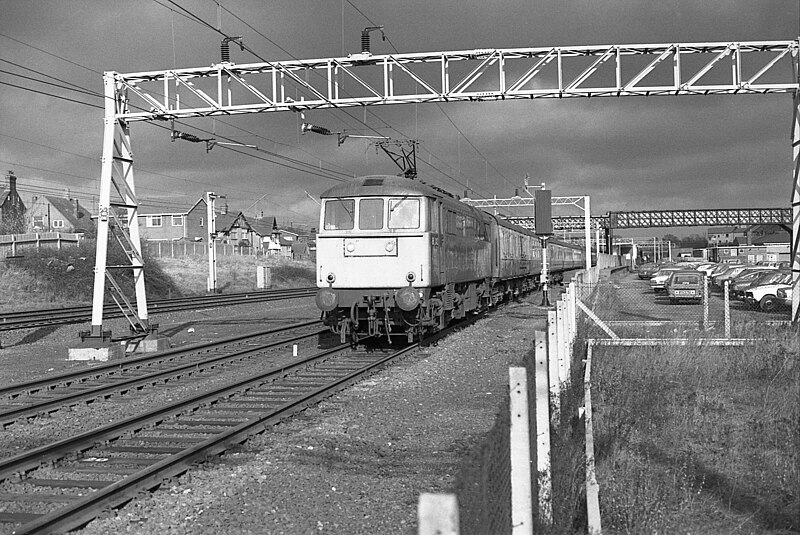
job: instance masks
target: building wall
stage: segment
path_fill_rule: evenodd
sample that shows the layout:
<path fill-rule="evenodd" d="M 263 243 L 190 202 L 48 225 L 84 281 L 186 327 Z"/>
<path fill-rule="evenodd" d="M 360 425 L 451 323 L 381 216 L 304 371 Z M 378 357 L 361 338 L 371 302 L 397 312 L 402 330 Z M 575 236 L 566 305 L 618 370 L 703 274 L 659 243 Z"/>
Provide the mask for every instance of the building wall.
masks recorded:
<path fill-rule="evenodd" d="M 138 216 L 139 229 L 141 238 L 145 240 L 177 240 L 185 237 L 185 215 L 181 214 L 149 214 Z"/>

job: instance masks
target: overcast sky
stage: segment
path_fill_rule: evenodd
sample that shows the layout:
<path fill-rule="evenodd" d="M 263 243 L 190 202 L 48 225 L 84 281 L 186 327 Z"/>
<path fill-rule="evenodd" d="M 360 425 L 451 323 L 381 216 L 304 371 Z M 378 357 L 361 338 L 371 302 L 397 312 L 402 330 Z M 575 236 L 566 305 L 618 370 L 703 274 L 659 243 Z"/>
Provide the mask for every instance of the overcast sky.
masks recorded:
<path fill-rule="evenodd" d="M 421 178 L 460 195 L 468 184 L 476 197 L 511 197 L 527 173 L 534 184 L 545 182 L 555 196 L 590 195 L 593 216 L 616 210 L 778 207 L 790 206 L 792 179 L 791 127 L 792 97 L 785 95 L 576 99 L 406 105 L 308 112 L 305 120 L 333 129 L 372 135 L 372 127 L 392 137 L 420 139 Z M 361 28 L 383 24 L 387 42 L 372 34 L 373 54 L 521 47 L 796 39 L 800 33 L 799 0 L 666 0 L 652 1 L 487 0 L 173 0 L 177 4 L 231 36 L 243 36 L 246 45 L 268 61 L 336 57 L 359 52 Z M 102 93 L 102 71 L 131 72 L 205 66 L 219 62 L 220 34 L 190 19 L 168 0 L 0 0 L 0 165 L 15 172 L 24 195 L 54 193 L 66 189 L 87 202 L 98 192 L 103 129 L 102 99 L 67 87 Z M 316 224 L 316 198 L 336 181 L 273 163 L 262 153 L 238 154 L 220 147 L 207 153 L 201 144 L 170 142 L 169 131 L 141 122 L 132 125 L 137 190 L 143 206 L 191 205 L 207 190 L 226 196 L 231 209 L 277 216 L 280 223 Z M 393 163 L 363 140 L 352 139 L 338 147 L 335 138 L 300 133 L 297 113 L 270 113 L 216 120 L 189 120 L 185 123 L 348 176 L 398 172 Z M 232 62 L 241 63 L 259 61 L 232 45 Z"/>

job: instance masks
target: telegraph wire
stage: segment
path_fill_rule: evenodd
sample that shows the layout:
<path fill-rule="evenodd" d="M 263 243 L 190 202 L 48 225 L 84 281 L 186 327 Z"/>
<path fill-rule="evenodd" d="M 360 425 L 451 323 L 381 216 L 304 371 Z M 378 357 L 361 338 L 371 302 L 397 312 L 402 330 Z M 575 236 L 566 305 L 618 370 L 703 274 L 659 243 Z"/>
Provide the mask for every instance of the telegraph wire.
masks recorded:
<path fill-rule="evenodd" d="M 15 62 L 8 60 L 9 59 L 0 58 L 0 61 L 11 64 L 12 65 L 35 73 L 45 77 L 49 78 L 85 91 L 88 91 L 99 96 L 103 96 L 101 92 L 91 90 L 82 86 L 37 70 Z M 103 74 L 96 71 L 92 71 L 98 74 Z"/>
<path fill-rule="evenodd" d="M 319 168 L 314 163 L 308 163 L 273 152 L 260 149 L 260 151 L 280 159 L 284 159 L 295 164 L 305 166 L 313 170 L 309 173 L 326 178 L 337 180 L 342 180 L 336 178 L 327 176 L 318 172 Z M 62 96 L 53 93 L 49 93 L 22 86 L 17 85 L 7 82 L 0 81 L 0 84 L 2 84 L 37 93 L 97 108 L 103 110 L 104 106 L 96 105 Z M 10 39 L 16 42 L 80 67 L 96 74 L 103 74 L 99 72 L 37 47 L 0 33 L 0 36 Z M 263 158 L 259 159 L 298 171 L 303 172 L 310 172 L 305 169 L 297 167 L 293 167 L 282 163 Z M 73 86 L 81 87 L 53 76 L 42 73 L 26 67 L 19 66 L 37 73 Z M 270 142 L 278 143 L 274 141 L 254 133 L 220 121 L 221 123 L 233 127 Z M 350 177 L 354 176 L 354 173 L 343 173 L 339 171 L 326 169 L 322 168 L 326 171 L 341 176 Z M 96 96 L 100 98 L 105 98 L 105 95 L 98 93 L 93 93 L 88 90 L 82 89 L 92 96 Z M 228 141 L 238 143 L 235 139 L 224 137 Z M 48 83 L 43 81 L 32 79 L 41 83 Z M 210 132 L 200 129 L 203 132 L 211 134 Z M 303 151 L 310 156 L 312 156 L 307 151 Z M 14 74 L 17 77 L 22 75 Z M 157 0 L 153 0 L 162 5 Z M 318 158 L 319 161 L 325 161 Z M 286 146 L 284 143 L 280 145 Z M 13 62 L 8 62 L 16 65 Z M 331 164 L 338 167 L 336 164 Z M 246 191 L 242 190 L 243 194 Z"/>
<path fill-rule="evenodd" d="M 104 107 L 102 106 L 78 100 L 73 99 L 52 93 L 50 93 L 33 89 L 3 81 L 0 81 L 0 84 L 9 86 L 35 93 L 60 99 L 67 101 L 84 105 L 100 109 L 104 109 Z"/>

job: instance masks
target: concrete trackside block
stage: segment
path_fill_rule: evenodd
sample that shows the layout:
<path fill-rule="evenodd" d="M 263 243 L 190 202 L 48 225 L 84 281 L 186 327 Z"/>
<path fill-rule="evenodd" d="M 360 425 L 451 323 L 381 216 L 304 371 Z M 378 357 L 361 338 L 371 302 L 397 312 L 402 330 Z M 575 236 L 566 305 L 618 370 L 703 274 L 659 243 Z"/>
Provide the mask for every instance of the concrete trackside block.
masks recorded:
<path fill-rule="evenodd" d="M 457 497 L 453 494 L 443 494 L 421 493 L 419 497 L 418 508 L 418 535 L 458 535 L 459 531 L 459 521 Z"/>
<path fill-rule="evenodd" d="M 133 350 L 134 353 L 150 353 L 157 352 L 169 349 L 171 346 L 170 338 L 156 335 L 149 335 L 138 343 Z"/>
<path fill-rule="evenodd" d="M 100 361 L 106 361 L 125 357 L 125 349 L 123 345 L 117 344 L 111 344 L 104 347 L 79 347 L 69 348 L 68 353 L 68 360 L 82 360 L 89 361 L 93 360 Z"/>

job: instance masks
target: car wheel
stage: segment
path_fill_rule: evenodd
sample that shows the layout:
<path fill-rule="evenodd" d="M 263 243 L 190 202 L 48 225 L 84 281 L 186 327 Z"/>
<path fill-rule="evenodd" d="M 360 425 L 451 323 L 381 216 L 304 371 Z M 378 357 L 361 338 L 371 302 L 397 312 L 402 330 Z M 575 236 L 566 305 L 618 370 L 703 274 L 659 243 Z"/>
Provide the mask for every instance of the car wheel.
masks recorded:
<path fill-rule="evenodd" d="M 760 307 L 762 311 L 767 312 L 772 312 L 776 309 L 778 305 L 776 296 L 772 295 L 766 295 L 761 299 L 760 303 Z"/>

